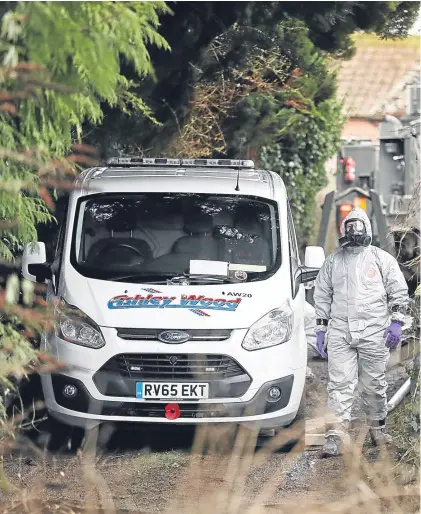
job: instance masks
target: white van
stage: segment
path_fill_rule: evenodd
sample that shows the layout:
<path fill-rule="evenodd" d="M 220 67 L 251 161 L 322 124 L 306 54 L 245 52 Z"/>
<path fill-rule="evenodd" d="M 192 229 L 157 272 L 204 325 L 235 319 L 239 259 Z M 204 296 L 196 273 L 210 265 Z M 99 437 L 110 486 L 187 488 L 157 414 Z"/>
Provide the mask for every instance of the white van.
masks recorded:
<path fill-rule="evenodd" d="M 53 418 L 68 425 L 90 428 L 107 421 L 189 424 L 212 423 L 242 423 L 259 429 L 278 428 L 290 424 L 296 417 L 302 397 L 306 373 L 307 347 L 304 326 L 305 284 L 314 280 L 324 259 L 324 251 L 318 247 L 307 247 L 305 266 L 300 263 L 293 221 L 284 184 L 276 173 L 255 169 L 251 160 L 112 158 L 106 167 L 87 169 L 76 180 L 60 231 L 54 261 L 46 262 L 45 243 L 39 242 L 25 247 L 22 272 L 25 279 L 48 284 L 47 299 L 54 307 L 56 328 L 42 337 L 42 348 L 67 367 L 41 377 L 46 406 Z"/>

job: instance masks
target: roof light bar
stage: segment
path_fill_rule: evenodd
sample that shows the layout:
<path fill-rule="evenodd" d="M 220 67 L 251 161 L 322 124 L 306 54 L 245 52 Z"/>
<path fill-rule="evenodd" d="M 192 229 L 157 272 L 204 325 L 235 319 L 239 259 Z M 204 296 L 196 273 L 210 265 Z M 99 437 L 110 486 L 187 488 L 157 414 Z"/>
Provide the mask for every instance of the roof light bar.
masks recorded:
<path fill-rule="evenodd" d="M 180 166 L 180 159 L 156 158 L 150 158 L 115 157 L 108 159 L 107 164 L 110 165 L 124 166 L 131 165 L 167 165 Z"/>
<path fill-rule="evenodd" d="M 224 159 L 181 159 L 181 166 L 192 166 L 217 167 L 254 168 L 254 162 L 251 160 L 246 160 Z"/>
<path fill-rule="evenodd" d="M 255 166 L 253 160 L 218 159 L 185 159 L 163 158 L 148 158 L 126 157 L 115 157 L 108 159 L 107 164 L 110 166 L 123 166 L 127 167 L 134 166 L 170 166 L 193 167 L 202 167 L 247 168 L 254 168 Z"/>

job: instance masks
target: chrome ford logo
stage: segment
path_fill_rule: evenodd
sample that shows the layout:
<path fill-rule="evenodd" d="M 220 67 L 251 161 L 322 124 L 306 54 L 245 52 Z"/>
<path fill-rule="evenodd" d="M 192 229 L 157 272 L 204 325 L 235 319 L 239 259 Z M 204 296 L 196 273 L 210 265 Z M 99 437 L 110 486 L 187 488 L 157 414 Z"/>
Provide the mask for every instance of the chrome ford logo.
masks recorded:
<path fill-rule="evenodd" d="M 163 331 L 158 334 L 158 338 L 161 342 L 175 344 L 180 344 L 185 342 L 189 340 L 190 338 L 189 334 L 185 332 L 181 331 L 171 330 L 166 330 L 168 331 Z"/>

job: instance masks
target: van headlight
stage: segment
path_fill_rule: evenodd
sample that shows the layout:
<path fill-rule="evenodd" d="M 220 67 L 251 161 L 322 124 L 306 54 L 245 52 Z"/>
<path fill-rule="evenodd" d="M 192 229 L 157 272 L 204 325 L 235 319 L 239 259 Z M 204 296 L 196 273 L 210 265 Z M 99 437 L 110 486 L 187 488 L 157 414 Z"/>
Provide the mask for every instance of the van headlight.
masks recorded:
<path fill-rule="evenodd" d="M 293 313 L 288 304 L 284 304 L 282 307 L 274 309 L 268 313 L 251 326 L 246 335 L 242 344 L 243 348 L 249 351 L 257 350 L 281 344 L 289 340 L 291 337 L 293 322 Z"/>
<path fill-rule="evenodd" d="M 79 309 L 62 301 L 55 309 L 55 333 L 57 337 L 71 343 L 94 349 L 99 349 L 105 345 L 105 341 L 99 328 L 94 321 Z"/>

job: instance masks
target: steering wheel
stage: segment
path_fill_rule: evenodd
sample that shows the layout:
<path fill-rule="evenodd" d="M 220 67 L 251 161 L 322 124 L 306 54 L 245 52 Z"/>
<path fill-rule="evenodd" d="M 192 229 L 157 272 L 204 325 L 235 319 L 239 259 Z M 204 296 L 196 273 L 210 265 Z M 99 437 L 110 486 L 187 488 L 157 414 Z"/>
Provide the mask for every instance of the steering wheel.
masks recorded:
<path fill-rule="evenodd" d="M 126 243 L 111 242 L 104 247 L 99 249 L 93 256 L 92 261 L 95 264 L 99 264 L 99 260 L 103 261 L 103 259 L 100 259 L 101 254 L 105 254 L 110 251 L 114 249 L 123 248 L 130 251 L 137 256 L 137 257 L 141 259 L 134 264 L 138 264 L 145 261 L 145 257 L 141 250 Z M 127 263 L 126 266 L 135 265 Z"/>

